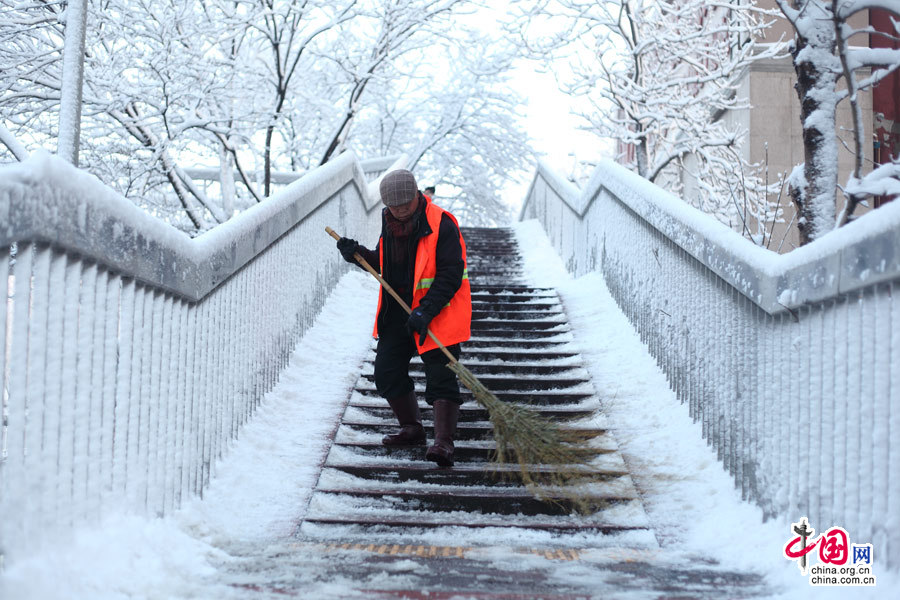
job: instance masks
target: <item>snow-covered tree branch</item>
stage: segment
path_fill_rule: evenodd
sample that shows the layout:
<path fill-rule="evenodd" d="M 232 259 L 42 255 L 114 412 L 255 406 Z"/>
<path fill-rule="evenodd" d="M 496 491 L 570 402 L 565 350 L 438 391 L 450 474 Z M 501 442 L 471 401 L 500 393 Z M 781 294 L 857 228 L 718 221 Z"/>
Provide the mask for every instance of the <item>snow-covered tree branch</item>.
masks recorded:
<path fill-rule="evenodd" d="M 804 163 L 795 168 L 790 179 L 791 196 L 799 214 L 798 224 L 801 244 L 807 243 L 852 220 L 856 208 L 876 190 L 892 188 L 885 180 L 897 176 L 900 172 L 896 166 L 888 165 L 866 175 L 864 144 L 867 140 L 859 99 L 860 91 L 869 88 L 900 68 L 900 50 L 853 47 L 850 40 L 859 34 L 900 36 L 900 21 L 893 21 L 895 32 L 880 33 L 869 28 L 857 29 L 850 25 L 850 19 L 862 11 L 876 8 L 887 11 L 900 19 L 900 7 L 894 0 L 775 0 L 795 32 L 792 54 L 798 82 L 796 87 L 801 107 L 800 115 L 804 145 Z M 845 208 L 836 216 L 838 181 L 838 141 L 836 131 L 837 106 L 845 98 L 850 102 L 854 128 L 854 168 L 843 190 L 846 197 Z M 863 70 L 872 72 L 859 81 L 858 74 Z M 842 81 L 845 88 L 838 89 Z"/>
<path fill-rule="evenodd" d="M 489 40 L 472 41 L 454 19 L 477 6 L 472 0 L 260 0 L 236 2 L 232 0 L 149 2 L 130 0 L 90 2 L 86 29 L 81 142 L 77 142 L 80 164 L 149 211 L 194 234 L 212 227 L 275 191 L 272 172 L 308 170 L 349 148 L 361 156 L 402 152 L 415 156 L 424 178 L 447 184 L 446 194 L 493 203 L 500 182 L 525 164 L 527 141 L 512 116 L 517 100 L 495 91 L 511 61 L 486 57 L 506 52 L 502 47 L 488 52 Z M 0 1 L 0 160 L 21 159 L 32 148 L 57 146 L 63 75 L 64 3 Z M 190 180 L 187 167 L 213 167 L 223 178 L 213 183 Z"/>
<path fill-rule="evenodd" d="M 757 173 L 757 167 L 742 159 L 746 132 L 722 117 L 730 112 L 749 108 L 736 89 L 752 62 L 780 56 L 781 46 L 756 43 L 771 21 L 771 14 L 744 0 L 725 0 L 713 4 L 703 0 L 617 0 L 599 3 L 582 0 L 557 0 L 539 3 L 523 14 L 519 24 L 528 47 L 538 56 L 571 56 L 571 74 L 557 73 L 563 89 L 586 100 L 589 109 L 582 112 L 587 129 L 617 142 L 618 160 L 650 180 L 683 194 L 690 203 L 764 244 L 767 237 L 766 223 L 777 217 L 776 207 L 767 201 L 766 186 Z M 526 29 L 541 17 L 548 22 L 539 31 L 559 21 L 562 14 L 566 22 L 555 35 L 530 34 Z M 686 179 L 691 181 L 692 193 L 685 189 Z"/>

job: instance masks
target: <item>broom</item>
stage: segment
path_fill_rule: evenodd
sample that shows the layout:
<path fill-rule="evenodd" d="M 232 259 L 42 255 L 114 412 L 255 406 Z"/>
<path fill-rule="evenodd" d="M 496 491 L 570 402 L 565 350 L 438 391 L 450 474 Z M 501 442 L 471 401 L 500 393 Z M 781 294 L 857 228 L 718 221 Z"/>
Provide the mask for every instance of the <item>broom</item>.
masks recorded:
<path fill-rule="evenodd" d="M 448 358 L 447 366 L 472 393 L 477 402 L 487 410 L 493 428 L 496 449 L 493 459 L 495 464 L 518 463 L 518 475 L 526 486 L 536 492 L 537 480 L 543 481 L 554 487 L 563 488 L 590 475 L 591 471 L 587 464 L 594 454 L 588 449 L 573 444 L 584 440 L 586 434 L 575 430 L 561 428 L 555 423 L 526 407 L 501 401 L 491 392 L 463 365 L 454 357 L 429 328 L 428 335 Z M 378 280 L 381 285 L 400 305 L 408 314 L 412 310 L 391 287 L 358 253 L 353 253 L 357 262 Z M 573 502 L 583 513 L 589 510 L 585 500 L 576 493 L 560 489 L 561 494 Z M 564 469 L 531 470 L 540 465 L 566 466 Z M 342 237 L 327 226 L 325 231 L 337 241 Z M 546 497 L 549 501 L 554 502 L 553 497 Z"/>

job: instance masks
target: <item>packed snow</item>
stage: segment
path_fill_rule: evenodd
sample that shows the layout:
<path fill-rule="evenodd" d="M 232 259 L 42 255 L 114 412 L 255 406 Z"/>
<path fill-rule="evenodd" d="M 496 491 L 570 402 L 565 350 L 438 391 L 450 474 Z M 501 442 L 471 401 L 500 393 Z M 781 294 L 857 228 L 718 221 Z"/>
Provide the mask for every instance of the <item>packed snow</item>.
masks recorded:
<path fill-rule="evenodd" d="M 357 598 L 353 580 L 331 573 L 337 566 L 312 545 L 299 543 L 292 535 L 306 511 L 330 442 L 371 345 L 370 333 L 377 285 L 368 275 L 354 269 L 341 279 L 315 323 L 298 345 L 279 381 L 216 470 L 215 476 L 205 493 L 163 519 L 111 513 L 102 522 L 85 525 L 28 556 L 13 557 L 0 578 L 0 599 L 245 598 L 260 585 L 276 591 L 284 581 L 309 598 Z M 733 571 L 761 573 L 775 596 L 786 598 L 847 597 L 846 588 L 813 588 L 781 551 L 790 534 L 790 518 L 763 523 L 760 508 L 742 501 L 731 480 L 701 436 L 700 424 L 693 423 L 608 291 L 600 274 L 593 273 L 577 279 L 570 278 L 536 220 L 516 225 L 528 273 L 536 285 L 557 287 L 570 319 L 573 337 L 600 397 L 601 408 L 640 493 L 658 548 L 646 551 L 656 564 L 711 563 Z M 583 562 L 559 563 L 551 577 L 597 586 L 598 594 L 604 591 L 602 572 L 589 567 L 615 557 L 601 547 L 582 553 Z M 366 581 L 374 589 L 403 587 L 410 572 L 426 567 L 407 556 L 398 556 Z M 526 571 L 545 559 L 516 555 L 497 547 L 480 552 L 479 559 Z M 851 588 L 849 593 L 866 598 L 887 598 L 900 579 L 876 561 L 877 588 Z M 346 553 L 341 565 L 352 565 L 362 553 Z M 454 545 L 454 539 L 429 539 L 429 543 Z"/>

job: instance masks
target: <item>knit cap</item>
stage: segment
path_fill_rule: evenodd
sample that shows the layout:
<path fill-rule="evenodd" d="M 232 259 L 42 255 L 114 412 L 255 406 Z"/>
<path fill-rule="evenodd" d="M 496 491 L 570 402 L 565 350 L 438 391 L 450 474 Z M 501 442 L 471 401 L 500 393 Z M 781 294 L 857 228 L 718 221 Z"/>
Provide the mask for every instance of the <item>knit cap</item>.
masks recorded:
<path fill-rule="evenodd" d="M 392 171 L 384 176 L 380 184 L 380 193 L 382 201 L 387 207 L 402 205 L 411 202 L 417 197 L 418 191 L 417 183 L 414 176 L 409 170 L 402 169 Z"/>

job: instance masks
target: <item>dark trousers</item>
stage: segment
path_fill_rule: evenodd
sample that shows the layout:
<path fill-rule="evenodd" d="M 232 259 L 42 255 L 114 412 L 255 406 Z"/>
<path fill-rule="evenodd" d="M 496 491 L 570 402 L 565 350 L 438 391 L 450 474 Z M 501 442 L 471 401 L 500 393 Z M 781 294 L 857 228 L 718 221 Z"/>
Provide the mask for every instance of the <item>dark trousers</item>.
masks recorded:
<path fill-rule="evenodd" d="M 413 381 L 409 375 L 409 362 L 418 353 L 413 337 L 407 333 L 403 316 L 392 318 L 386 318 L 379 325 L 379 332 L 374 369 L 375 382 L 378 393 L 384 398 L 392 398 L 405 395 L 413 390 Z M 426 379 L 425 401 L 430 405 L 437 399 L 446 399 L 462 405 L 456 374 L 446 367 L 449 358 L 438 348 L 420 355 L 424 364 Z M 458 359 L 461 351 L 459 343 L 446 348 Z"/>

